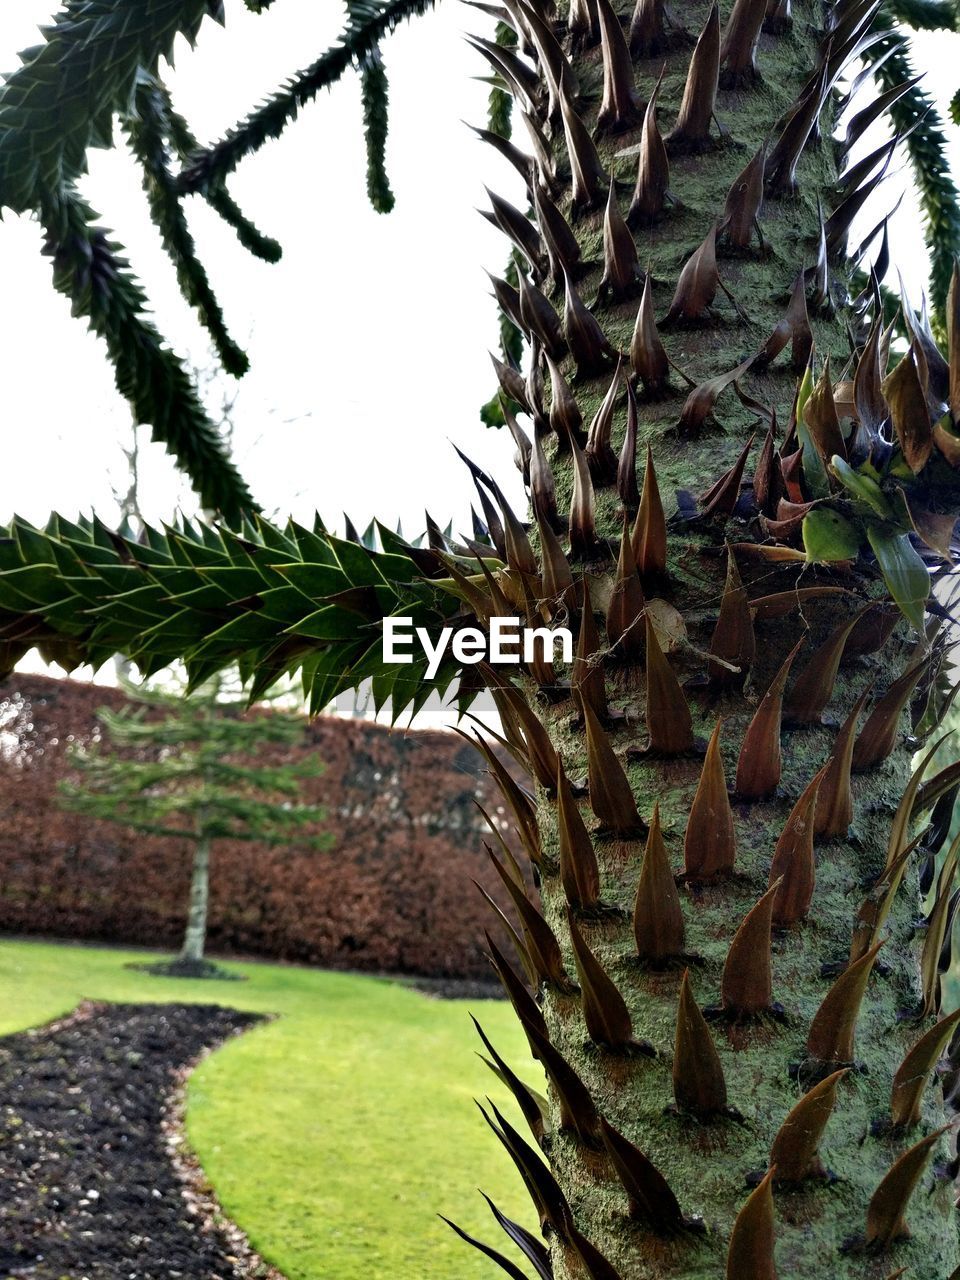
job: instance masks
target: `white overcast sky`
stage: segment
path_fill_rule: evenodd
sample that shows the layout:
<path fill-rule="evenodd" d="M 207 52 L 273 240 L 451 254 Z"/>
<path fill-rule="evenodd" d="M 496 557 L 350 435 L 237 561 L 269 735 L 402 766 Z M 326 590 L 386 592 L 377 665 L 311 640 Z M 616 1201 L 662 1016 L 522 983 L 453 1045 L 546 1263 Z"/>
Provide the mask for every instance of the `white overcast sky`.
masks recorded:
<path fill-rule="evenodd" d="M 353 74 L 307 109 L 280 140 L 242 163 L 230 186 L 243 208 L 285 248 L 279 266 L 254 261 L 199 199 L 190 203 L 189 219 L 234 336 L 251 352 L 252 370 L 236 385 L 234 456 L 266 511 L 337 522 L 345 509 L 359 526 L 374 514 L 419 532 L 425 505 L 437 519 L 466 527 L 473 489 L 448 440 L 512 483 L 512 494 L 522 503 L 508 437 L 480 425 L 477 410 L 495 387 L 486 351 L 496 343 L 496 318 L 483 269 L 502 270 L 505 242 L 474 210 L 485 203 L 484 183 L 517 201 L 519 181 L 509 166 L 460 122 L 484 123 L 488 87 L 474 79 L 484 70 L 461 36 L 488 20 L 455 0 L 442 0 L 435 12 L 404 26 L 383 46 L 392 89 L 388 165 L 398 204 L 390 216 L 376 216 L 366 202 L 358 85 Z M 3 470 L 0 476 L 0 520 L 15 512 L 41 522 L 51 509 L 116 515 L 113 487 L 123 487 L 130 423 L 101 344 L 70 316 L 67 302 L 54 293 L 36 222 L 7 215 L 0 227 Z M 337 35 L 343 14 L 333 0 L 279 0 L 263 15 L 250 14 L 240 0 L 227 0 L 227 29 L 205 22 L 196 52 L 181 44 L 170 88 L 200 139 L 213 140 L 292 70 L 307 65 Z M 210 363 L 208 339 L 182 300 L 146 211 L 136 168 L 121 150 L 92 153 L 84 190 L 123 243 L 148 288 L 159 326 L 179 352 L 201 367 Z M 141 503 L 148 518 L 167 519 L 179 503 L 192 512 L 194 501 L 159 445 L 145 444 Z M 10 70 L 56 7 L 52 0 L 8 0 L 0 12 L 0 70 Z M 944 109 L 960 81 L 960 38 L 938 34 L 918 39 L 915 60 Z M 893 260 L 916 291 L 927 273 L 917 212 L 909 195 L 893 226 Z M 870 225 L 893 203 L 900 180 L 895 176 L 866 220 Z M 960 134 L 951 126 L 951 159 L 960 171 Z"/>

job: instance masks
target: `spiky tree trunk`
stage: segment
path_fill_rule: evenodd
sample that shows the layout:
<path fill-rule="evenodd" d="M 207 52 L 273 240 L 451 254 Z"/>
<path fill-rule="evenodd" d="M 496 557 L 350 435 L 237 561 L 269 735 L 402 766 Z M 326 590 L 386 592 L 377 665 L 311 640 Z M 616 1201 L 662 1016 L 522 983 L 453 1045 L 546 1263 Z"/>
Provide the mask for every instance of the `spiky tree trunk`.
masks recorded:
<path fill-rule="evenodd" d="M 573 680 L 578 716 L 544 670 L 531 673 L 529 704 L 497 690 L 507 737 L 534 775 L 536 802 L 511 794 L 538 878 L 544 919 L 524 900 L 502 850 L 498 856 L 521 908 L 516 959 L 492 952 L 550 1083 L 547 1117 L 518 1089 L 535 1141 L 488 1116 L 523 1172 L 549 1241 L 549 1263 L 528 1240 L 522 1248 L 546 1276 L 641 1279 L 727 1275 L 732 1280 L 907 1276 L 943 1280 L 959 1260 L 950 1181 L 933 1170 L 948 1155 L 940 1088 L 928 1081 L 947 1032 L 906 1068 L 923 1101 L 891 1113 L 891 1089 L 908 1049 L 933 1025 L 934 1003 L 921 992 L 916 862 L 882 877 L 908 840 L 890 830 L 910 772 L 905 705 L 923 677 L 924 641 L 880 605 L 863 615 L 864 602 L 886 595 L 872 567 L 798 575 L 802 551 L 756 543 L 793 542 L 832 454 L 853 455 L 853 415 L 839 426 L 829 374 L 821 379 L 797 433 L 790 412 L 815 339 L 817 369 L 845 367 L 851 326 L 862 341 L 871 326 L 847 307 L 846 228 L 881 162 L 838 185 L 844 150 L 833 141 L 837 78 L 870 18 L 866 6 L 736 2 L 721 24 L 716 7 L 645 0 L 617 14 L 605 0 L 572 0 L 570 7 L 506 0 L 520 48 L 485 51 L 532 120 L 536 158 L 527 175 L 534 225 L 495 200 L 492 214 L 524 255 L 519 293 L 497 281 L 499 300 L 534 345 L 532 374 L 498 368 L 505 399 L 531 415 L 538 434 L 526 459 L 548 598 L 561 594 L 581 632 Z M 863 428 L 887 358 L 875 325 L 873 357 L 860 366 L 856 422 Z M 508 514 L 499 537 L 518 598 L 532 552 Z M 853 745 L 867 688 L 893 693 Z M 900 887 L 882 924 L 864 899 L 881 900 L 891 877 Z M 618 397 L 625 381 L 631 396 L 625 448 Z M 515 977 L 523 963 L 539 992 L 532 1003 Z M 569 580 L 559 511 L 569 511 Z"/>

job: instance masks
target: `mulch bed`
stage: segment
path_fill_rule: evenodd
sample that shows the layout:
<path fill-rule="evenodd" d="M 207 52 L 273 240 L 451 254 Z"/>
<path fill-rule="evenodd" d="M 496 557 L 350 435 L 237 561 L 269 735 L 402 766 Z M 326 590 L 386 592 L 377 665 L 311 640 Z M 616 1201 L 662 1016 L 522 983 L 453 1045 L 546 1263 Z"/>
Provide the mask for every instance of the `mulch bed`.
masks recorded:
<path fill-rule="evenodd" d="M 170 1107 L 183 1072 L 208 1049 L 261 1020 L 258 1016 L 212 1005 L 89 1005 L 50 1026 L 0 1039 L 0 1276 L 8 1280 L 245 1280 L 267 1272 L 230 1225 L 217 1221 L 215 1203 L 185 1186 L 183 1169 L 171 1158 Z"/>

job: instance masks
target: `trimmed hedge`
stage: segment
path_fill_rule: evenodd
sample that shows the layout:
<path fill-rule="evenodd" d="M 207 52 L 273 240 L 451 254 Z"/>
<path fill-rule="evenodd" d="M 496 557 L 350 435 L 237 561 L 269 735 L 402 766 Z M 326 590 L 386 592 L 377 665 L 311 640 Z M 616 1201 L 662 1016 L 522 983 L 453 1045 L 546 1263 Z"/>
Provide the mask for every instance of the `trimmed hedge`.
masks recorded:
<path fill-rule="evenodd" d="M 479 754 L 453 733 L 394 731 L 362 721 L 322 718 L 304 725 L 304 746 L 285 758 L 318 758 L 323 772 L 304 784 L 304 797 L 325 807 L 334 842 L 329 850 L 274 849 L 243 842 L 217 841 L 212 860 L 209 946 L 213 952 L 264 956 L 350 969 L 460 978 L 489 977 L 481 947 L 491 914 L 470 880 L 476 879 L 503 901 L 481 844 L 485 827 L 474 801 L 506 820 Z M 67 745 L 91 738 L 99 706 L 122 707 L 125 695 L 107 687 L 16 673 L 0 685 L 0 931 L 170 948 L 180 945 L 189 879 L 190 848 L 186 841 L 138 837 L 118 826 L 63 812 L 56 803 L 56 785 L 69 771 Z"/>

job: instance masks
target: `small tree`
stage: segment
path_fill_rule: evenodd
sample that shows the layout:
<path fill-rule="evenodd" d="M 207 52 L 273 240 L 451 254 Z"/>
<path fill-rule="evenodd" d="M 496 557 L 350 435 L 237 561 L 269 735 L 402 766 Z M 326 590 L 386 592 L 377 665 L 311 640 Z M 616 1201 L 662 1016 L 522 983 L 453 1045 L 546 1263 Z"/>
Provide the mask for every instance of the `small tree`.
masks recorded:
<path fill-rule="evenodd" d="M 255 841 L 270 845 L 307 844 L 319 849 L 330 846 L 330 834 L 308 831 L 325 816 L 322 807 L 297 802 L 301 780 L 318 772 L 317 764 L 265 763 L 258 758 L 266 747 L 297 744 L 303 737 L 303 719 L 275 708 L 264 714 L 244 714 L 246 702 L 232 696 L 223 678 L 215 677 L 188 695 L 148 686 L 123 685 L 134 704 L 115 713 L 103 707 L 97 714 L 108 740 L 72 752 L 82 779 L 61 784 L 61 804 L 72 810 L 126 826 L 139 834 L 181 838 L 190 842 L 194 849 L 187 921 L 179 957 L 151 969 L 176 976 L 219 976 L 223 972 L 204 958 L 209 896 L 209 869 L 213 842 L 219 839 Z"/>

